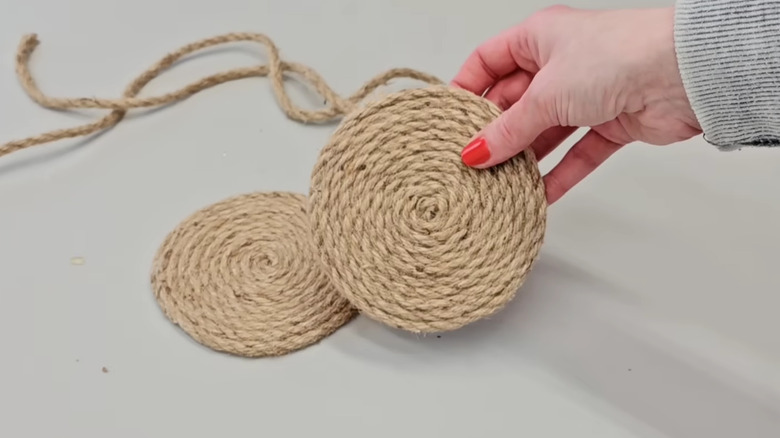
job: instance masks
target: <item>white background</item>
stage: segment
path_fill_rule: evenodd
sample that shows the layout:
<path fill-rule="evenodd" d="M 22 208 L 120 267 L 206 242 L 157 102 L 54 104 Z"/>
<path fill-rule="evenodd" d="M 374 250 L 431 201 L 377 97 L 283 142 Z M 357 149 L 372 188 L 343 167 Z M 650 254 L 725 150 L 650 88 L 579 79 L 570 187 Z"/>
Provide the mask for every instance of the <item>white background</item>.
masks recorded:
<path fill-rule="evenodd" d="M 780 436 L 780 272 L 778 265 L 780 209 L 780 149 L 720 153 L 700 139 L 665 148 L 637 144 L 624 149 L 550 210 L 547 238 L 538 266 L 516 300 L 496 317 L 440 337 L 412 337 L 360 318 L 317 346 L 274 360 L 247 360 L 213 352 L 195 343 L 166 320 L 155 303 L 148 281 L 152 257 L 165 234 L 192 211 L 230 196 L 256 190 L 307 191 L 310 171 L 333 126 L 307 127 L 288 120 L 277 107 L 266 78 L 226 84 L 154 113 L 137 112 L 115 129 L 88 142 L 69 140 L 0 158 L 0 436 L 9 437 L 337 437 L 775 437 Z M 0 0 L 0 142 L 86 121 L 100 113 L 65 114 L 40 109 L 25 96 L 13 73 L 14 50 L 23 33 L 37 32 L 42 42 L 31 64 L 43 91 L 56 96 L 119 96 L 125 84 L 163 54 L 192 40 L 232 31 L 264 32 L 276 41 L 286 59 L 312 65 L 339 93 L 351 93 L 370 77 L 391 67 L 410 66 L 449 79 L 476 45 L 549 3 L 544 1 L 395 1 L 133 0 Z M 264 62 L 264 50 L 250 47 L 196 57 L 152 83 L 144 94 L 156 94 L 221 69 Z M 663 6 L 660 1 L 570 1 L 574 7 Z M 545 160 L 544 171 L 560 157 L 560 152 Z M 73 257 L 84 257 L 85 265 L 70 264 Z"/>

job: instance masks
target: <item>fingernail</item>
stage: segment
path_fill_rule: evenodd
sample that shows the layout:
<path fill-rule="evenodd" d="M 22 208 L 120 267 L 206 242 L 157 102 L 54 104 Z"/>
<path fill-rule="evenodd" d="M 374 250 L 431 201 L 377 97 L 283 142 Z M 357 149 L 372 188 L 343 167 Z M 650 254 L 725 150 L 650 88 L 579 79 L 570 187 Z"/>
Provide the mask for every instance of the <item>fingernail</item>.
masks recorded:
<path fill-rule="evenodd" d="M 488 161 L 490 157 L 490 153 L 485 138 L 478 138 L 467 145 L 462 151 L 461 155 L 463 163 L 469 166 L 474 166 L 482 164 Z"/>

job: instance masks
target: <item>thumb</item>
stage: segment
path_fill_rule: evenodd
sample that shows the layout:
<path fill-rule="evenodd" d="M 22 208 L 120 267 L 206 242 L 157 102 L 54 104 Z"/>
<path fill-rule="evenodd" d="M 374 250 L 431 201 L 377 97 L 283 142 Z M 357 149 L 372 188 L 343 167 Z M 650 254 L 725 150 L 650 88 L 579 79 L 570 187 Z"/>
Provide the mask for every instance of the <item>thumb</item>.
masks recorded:
<path fill-rule="evenodd" d="M 550 113 L 547 109 L 550 105 L 546 101 L 546 93 L 540 91 L 539 81 L 535 79 L 519 100 L 492 122 L 482 129 L 462 151 L 461 155 L 463 163 L 471 167 L 480 168 L 487 168 L 501 163 L 518 154 L 531 145 L 533 141 L 545 131 L 554 126 Z"/>

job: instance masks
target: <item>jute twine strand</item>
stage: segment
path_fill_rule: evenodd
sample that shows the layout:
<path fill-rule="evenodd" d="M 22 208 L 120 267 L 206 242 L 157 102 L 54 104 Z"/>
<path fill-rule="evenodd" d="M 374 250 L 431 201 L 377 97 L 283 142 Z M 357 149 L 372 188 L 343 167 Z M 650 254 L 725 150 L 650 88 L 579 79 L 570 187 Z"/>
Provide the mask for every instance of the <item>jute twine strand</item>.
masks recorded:
<path fill-rule="evenodd" d="M 19 44 L 16 57 L 16 73 L 23 88 L 30 98 L 43 107 L 61 110 L 86 109 L 112 109 L 110 113 L 96 121 L 70 128 L 56 130 L 10 142 L 0 146 L 0 157 L 27 148 L 68 138 L 86 136 L 112 127 L 119 123 L 130 109 L 157 107 L 187 98 L 201 91 L 226 82 L 253 77 L 266 76 L 270 78 L 274 93 L 281 108 L 287 116 L 293 120 L 305 123 L 320 123 L 334 121 L 350 111 L 374 90 L 396 78 L 408 78 L 432 84 L 442 83 L 439 79 L 431 75 L 411 69 L 403 68 L 391 69 L 374 77 L 351 96 L 344 98 L 332 90 L 318 73 L 305 65 L 281 60 L 278 48 L 269 37 L 258 33 L 228 33 L 188 44 L 166 55 L 133 80 L 126 88 L 121 98 L 112 99 L 100 98 L 58 98 L 47 96 L 39 89 L 29 69 L 29 59 L 40 42 L 35 34 L 25 35 Z M 137 97 L 145 85 L 186 56 L 209 47 L 236 42 L 255 42 L 263 45 L 267 48 L 268 65 L 236 68 L 205 77 L 174 91 L 157 96 Z M 326 101 L 328 106 L 322 109 L 308 110 L 296 106 L 284 89 L 284 72 L 296 73 L 315 89 Z"/>
<path fill-rule="evenodd" d="M 180 224 L 164 241 L 153 262 L 152 284 L 155 295 L 166 316 L 198 342 L 215 350 L 247 357 L 280 356 L 313 344 L 335 331 L 353 318 L 357 313 L 347 300 L 337 292 L 319 267 L 308 224 L 305 196 L 297 194 L 274 192 L 242 195 L 227 199 L 196 212 Z"/>
<path fill-rule="evenodd" d="M 525 279 L 542 245 L 546 216 L 546 202 L 541 178 L 533 152 L 527 152 L 489 171 L 469 169 L 459 160 L 462 147 L 482 128 L 499 115 L 499 109 L 482 97 L 447 87 L 405 90 L 373 103 L 347 116 L 323 149 L 312 173 L 309 207 L 310 218 L 321 264 L 336 288 L 364 314 L 395 327 L 415 332 L 435 332 L 452 330 L 495 313 L 512 298 Z"/>

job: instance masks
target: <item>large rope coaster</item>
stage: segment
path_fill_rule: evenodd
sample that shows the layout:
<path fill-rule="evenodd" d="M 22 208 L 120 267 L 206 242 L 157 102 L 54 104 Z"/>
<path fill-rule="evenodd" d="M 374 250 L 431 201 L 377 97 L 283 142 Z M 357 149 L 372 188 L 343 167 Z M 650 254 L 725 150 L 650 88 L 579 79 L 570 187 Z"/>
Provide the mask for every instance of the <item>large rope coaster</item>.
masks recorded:
<path fill-rule="evenodd" d="M 248 357 L 280 356 L 313 344 L 336 331 L 359 313 L 390 326 L 420 334 L 453 330 L 496 313 L 512 299 L 534 264 L 543 241 L 547 208 L 541 176 L 531 150 L 489 170 L 473 170 L 460 162 L 460 151 L 472 136 L 501 113 L 498 108 L 483 97 L 443 85 L 436 77 L 410 69 L 393 69 L 375 77 L 347 99 L 337 95 L 315 71 L 301 64 L 282 61 L 274 43 L 263 34 L 233 33 L 194 42 L 167 55 L 135 79 L 118 99 L 80 98 L 52 98 L 39 91 L 27 65 L 38 42 L 34 34 L 23 38 L 17 54 L 16 73 L 25 92 L 39 105 L 53 109 L 103 108 L 112 112 L 97 121 L 0 145 L 0 156 L 48 142 L 91 134 L 117 125 L 129 109 L 157 107 L 186 98 L 202 90 L 228 81 L 257 76 L 269 76 L 279 106 L 290 119 L 304 123 L 322 123 L 342 119 L 313 169 L 309 195 L 279 192 L 261 192 L 238 195 L 201 209 L 180 223 L 165 239 L 154 260 L 150 282 L 163 314 L 199 343 L 215 350 Z M 235 69 L 212 75 L 161 96 L 137 97 L 144 86 L 183 57 L 210 46 L 242 41 L 262 43 L 268 51 L 268 65 Z M 327 101 L 325 109 L 307 110 L 294 105 L 284 89 L 285 74 L 300 77 Z M 412 78 L 428 84 L 421 88 L 411 88 L 371 100 L 371 93 L 396 78 Z"/>

